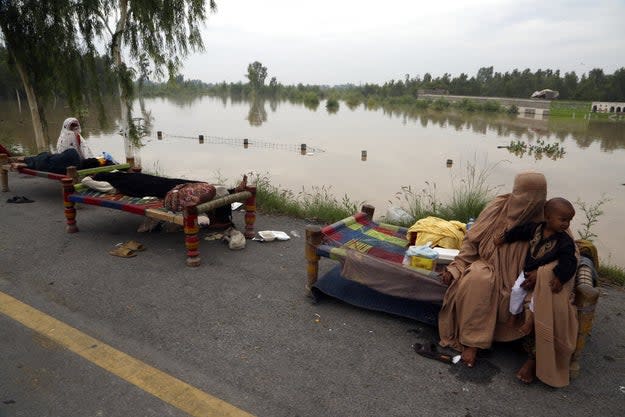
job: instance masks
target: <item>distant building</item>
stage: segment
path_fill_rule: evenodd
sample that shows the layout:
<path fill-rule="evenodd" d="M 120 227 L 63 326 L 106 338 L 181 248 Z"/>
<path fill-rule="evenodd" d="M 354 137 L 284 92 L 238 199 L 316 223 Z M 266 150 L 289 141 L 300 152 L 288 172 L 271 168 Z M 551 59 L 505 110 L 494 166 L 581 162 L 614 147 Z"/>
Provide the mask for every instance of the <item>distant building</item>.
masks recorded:
<path fill-rule="evenodd" d="M 591 109 L 592 112 L 607 113 L 625 113 L 625 102 L 592 102 Z"/>

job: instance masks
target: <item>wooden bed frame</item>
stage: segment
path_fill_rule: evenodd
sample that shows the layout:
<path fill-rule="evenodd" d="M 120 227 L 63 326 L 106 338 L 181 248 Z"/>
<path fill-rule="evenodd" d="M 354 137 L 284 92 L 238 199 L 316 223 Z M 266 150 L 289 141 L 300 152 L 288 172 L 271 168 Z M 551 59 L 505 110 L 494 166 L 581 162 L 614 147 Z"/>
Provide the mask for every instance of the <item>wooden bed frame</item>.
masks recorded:
<path fill-rule="evenodd" d="M 575 298 L 574 303 L 577 309 L 578 321 L 579 323 L 577 345 L 571 359 L 570 372 L 571 378 L 578 376 L 580 371 L 580 359 L 588 336 L 592 329 L 595 311 L 599 296 L 599 290 L 593 283 L 592 270 L 589 266 L 581 264 L 578 268 L 575 280 Z M 306 226 L 305 254 L 307 262 L 307 283 L 306 287 L 310 296 L 312 288 L 318 279 L 319 263 L 321 257 L 328 258 L 341 261 L 344 257 L 345 248 L 333 247 L 326 242 L 324 231 L 330 231 L 341 221 L 323 228 L 315 225 Z M 375 209 L 372 205 L 364 205 L 356 216 L 365 215 L 372 221 Z M 406 239 L 406 247 L 411 243 Z M 399 231 L 408 229 L 398 228 Z"/>
<path fill-rule="evenodd" d="M 101 172 L 108 172 L 116 170 L 125 171 L 131 169 L 138 171 L 139 169 L 134 167 L 134 158 L 127 158 L 127 162 L 124 164 L 109 165 L 100 167 L 79 170 L 74 166 L 67 167 L 65 174 L 60 174 L 44 171 L 39 171 L 24 167 L 18 168 L 16 172 L 23 174 L 60 181 L 64 178 L 68 177 L 72 179 L 74 183 L 78 183 L 84 177 Z M 9 192 L 8 179 L 8 172 L 12 170 L 10 163 L 15 161 L 14 159 L 5 154 L 0 154 L 0 187 L 2 192 Z"/>
<path fill-rule="evenodd" d="M 174 223 L 183 226 L 185 238 L 184 240 L 187 257 L 186 262 L 187 266 L 195 267 L 200 265 L 198 214 L 208 212 L 220 207 L 232 204 L 234 202 L 242 202 L 245 206 L 245 229 L 244 234 L 246 238 L 251 239 L 254 235 L 254 225 L 256 217 L 256 186 L 247 186 L 244 191 L 238 192 L 194 206 L 186 208 L 183 212 L 175 212 L 167 211 L 163 206 L 163 200 L 154 198 L 148 199 L 125 196 L 121 194 L 107 194 L 92 190 L 81 184 L 74 184 L 73 178 L 65 177 L 61 180 L 63 189 L 64 212 L 66 219 L 66 230 L 69 234 L 78 232 L 75 204 L 78 203 L 116 209 L 163 221 Z"/>

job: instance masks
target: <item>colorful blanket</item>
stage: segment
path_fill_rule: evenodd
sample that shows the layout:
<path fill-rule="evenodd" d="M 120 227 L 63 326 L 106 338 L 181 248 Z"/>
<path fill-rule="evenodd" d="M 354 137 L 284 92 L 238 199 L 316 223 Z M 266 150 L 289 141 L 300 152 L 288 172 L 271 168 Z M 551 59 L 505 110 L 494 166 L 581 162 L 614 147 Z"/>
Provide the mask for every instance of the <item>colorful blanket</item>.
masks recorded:
<path fill-rule="evenodd" d="M 371 221 L 365 213 L 358 213 L 354 215 L 323 228 L 324 244 L 320 245 L 317 250 L 318 255 L 336 259 L 345 259 L 347 249 L 353 249 L 361 253 L 396 263 L 401 264 L 409 242 L 406 239 L 406 228 Z"/>

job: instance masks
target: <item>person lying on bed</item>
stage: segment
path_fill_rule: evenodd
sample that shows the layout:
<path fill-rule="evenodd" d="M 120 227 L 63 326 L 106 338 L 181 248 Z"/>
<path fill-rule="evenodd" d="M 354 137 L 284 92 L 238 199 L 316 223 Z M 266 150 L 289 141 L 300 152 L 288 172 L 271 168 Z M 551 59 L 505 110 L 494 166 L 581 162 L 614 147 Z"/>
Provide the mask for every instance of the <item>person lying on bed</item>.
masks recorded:
<path fill-rule="evenodd" d="M 147 174 L 135 172 L 123 172 L 105 172 L 97 173 L 91 177 L 96 181 L 103 181 L 112 185 L 116 190 L 122 194 L 134 197 L 149 197 L 165 198 L 168 192 L 178 185 L 190 183 L 199 183 L 203 181 L 163 177 Z M 226 189 L 224 186 L 225 193 L 221 193 L 217 190 L 217 197 L 244 190 L 247 184 L 247 178 L 245 175 L 240 184 L 233 189 Z"/>
<path fill-rule="evenodd" d="M 68 166 L 75 166 L 79 169 L 95 168 L 104 165 L 111 165 L 110 161 L 99 158 L 91 158 L 81 159 L 76 149 L 70 148 L 62 152 L 54 154 L 47 152 L 43 152 L 35 156 L 18 157 L 16 162 L 11 163 L 11 170 L 17 170 L 22 167 L 40 171 L 61 174 L 65 174 Z"/>

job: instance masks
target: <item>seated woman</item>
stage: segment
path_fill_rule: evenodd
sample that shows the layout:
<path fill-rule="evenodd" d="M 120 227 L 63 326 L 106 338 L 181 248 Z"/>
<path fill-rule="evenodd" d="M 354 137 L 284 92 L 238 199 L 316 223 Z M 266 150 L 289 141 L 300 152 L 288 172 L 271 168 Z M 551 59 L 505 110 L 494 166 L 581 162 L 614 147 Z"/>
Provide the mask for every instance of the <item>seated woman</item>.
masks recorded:
<path fill-rule="evenodd" d="M 58 139 L 56 147 L 57 154 L 69 149 L 75 149 L 77 152 L 81 160 L 89 158 L 94 158 L 94 155 L 84 138 L 81 135 L 81 128 L 78 119 L 72 117 L 65 119 Z"/>
<path fill-rule="evenodd" d="M 443 281 L 450 285 L 445 295 L 439 317 L 439 328 L 440 344 L 462 352 L 462 360 L 470 367 L 474 366 L 478 349 L 488 349 L 494 341 L 511 341 L 523 337 L 518 328 L 511 326 L 509 307 L 510 292 L 519 273 L 523 268 L 529 242 L 519 241 L 497 246 L 495 240 L 506 231 L 519 224 L 542 221 L 547 189 L 544 174 L 527 172 L 516 176 L 512 193 L 498 196 L 487 205 L 465 237 L 459 254 L 442 275 Z M 527 289 L 533 292 L 536 302 L 541 304 L 541 310 L 535 312 L 535 375 L 546 384 L 556 387 L 568 386 L 570 358 L 575 348 L 577 333 L 577 319 L 575 309 L 571 302 L 574 280 L 569 281 L 559 293 L 552 293 L 549 284 L 554 276 L 552 263 L 539 267 L 535 276 L 535 281 L 528 284 Z M 533 365 L 525 363 L 519 372 L 519 380 L 530 380 Z"/>
<path fill-rule="evenodd" d="M 86 169 L 106 165 L 111 165 L 115 163 L 112 159 L 102 158 L 95 158 L 93 153 L 82 136 L 80 124 L 76 118 L 70 117 L 65 120 L 58 138 L 56 147 L 57 153 L 43 152 L 35 156 L 29 157 L 21 157 L 17 158 L 17 162 L 11 163 L 11 168 L 16 170 L 20 167 L 26 167 L 34 170 L 61 174 L 65 174 L 68 166 L 75 166 L 79 169 Z"/>

